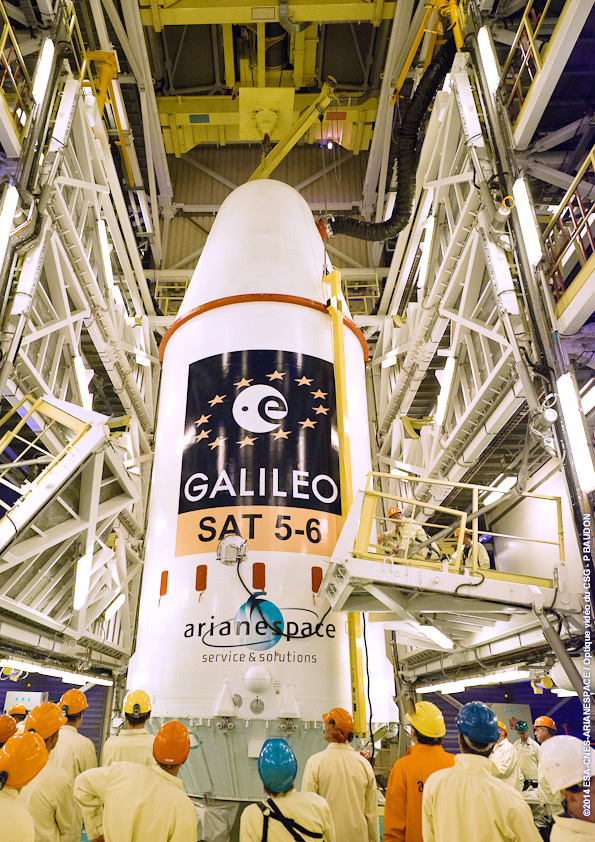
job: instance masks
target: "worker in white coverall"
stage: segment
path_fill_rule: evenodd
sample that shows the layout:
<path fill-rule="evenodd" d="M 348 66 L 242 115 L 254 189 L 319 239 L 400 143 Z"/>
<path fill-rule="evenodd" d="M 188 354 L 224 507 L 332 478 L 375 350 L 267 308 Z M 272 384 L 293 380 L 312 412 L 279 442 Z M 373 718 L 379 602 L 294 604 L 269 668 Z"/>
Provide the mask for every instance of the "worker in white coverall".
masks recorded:
<path fill-rule="evenodd" d="M 519 720 L 516 724 L 515 728 L 519 734 L 519 739 L 513 743 L 519 765 L 520 770 L 523 777 L 525 790 L 530 785 L 536 786 L 538 778 L 539 744 L 528 735 L 528 723 L 523 720 Z"/>
<path fill-rule="evenodd" d="M 30 815 L 18 802 L 19 792 L 41 771 L 48 761 L 49 755 L 44 742 L 38 735 L 31 733 L 12 736 L 0 750 L 0 837 L 3 842 L 35 842 L 35 830 L 33 820 Z"/>
<path fill-rule="evenodd" d="M 162 725 L 154 739 L 153 752 L 156 765 L 151 767 L 124 761 L 116 762 L 109 766 L 89 770 L 76 777 L 74 789 L 75 797 L 82 809 L 87 836 L 91 840 L 104 840 L 108 842 L 197 842 L 197 820 L 194 806 L 184 791 L 178 774 L 190 751 L 190 741 L 188 731 L 182 723 L 172 720 Z"/>
<path fill-rule="evenodd" d="M 148 694 L 141 690 L 128 693 L 124 705 L 124 714 L 126 722 L 126 728 L 121 730 L 118 735 L 109 737 L 104 745 L 102 755 L 102 766 L 108 766 L 115 762 L 128 761 L 150 766 L 156 765 L 153 755 L 153 748 L 154 736 L 147 731 L 145 725 L 151 714 L 151 703 Z"/>
<path fill-rule="evenodd" d="M 17 734 L 23 734 L 24 730 L 25 721 L 27 717 L 27 710 L 24 704 L 20 703 L 13 704 L 7 713 L 15 719 L 17 725 Z"/>
<path fill-rule="evenodd" d="M 506 725 L 502 722 L 498 720 L 499 738 L 490 756 L 490 760 L 496 766 L 497 772 L 495 776 L 521 793 L 523 789 L 522 778 L 516 753 L 513 745 L 508 739 L 508 731 Z"/>
<path fill-rule="evenodd" d="M 312 842 L 317 839 L 323 842 L 335 842 L 334 827 L 330 809 L 325 799 L 313 792 L 298 792 L 293 788 L 298 766 L 296 758 L 289 744 L 284 739 L 275 738 L 264 741 L 258 761 L 258 771 L 268 797 L 266 802 L 251 804 L 241 813 L 239 842 Z"/>
<path fill-rule="evenodd" d="M 57 766 L 50 761 L 31 782 L 24 787 L 19 796 L 18 803 L 30 813 L 35 827 L 35 842 L 79 842 L 81 834 L 81 824 L 77 822 L 72 782 L 65 770 Z M 44 702 L 33 709 L 26 719 L 25 732 L 33 732 L 43 739 L 49 755 L 54 751 L 59 738 L 59 730 L 67 721 L 57 704 Z"/>
<path fill-rule="evenodd" d="M 538 781 L 536 789 L 526 789 L 523 794 L 526 799 L 538 802 L 537 806 L 533 805 L 533 810 L 536 824 L 543 839 L 548 842 L 555 817 L 563 813 L 562 798 L 559 792 L 553 792 L 550 787 L 548 781 L 543 774 L 541 767 L 541 757 L 542 751 L 540 747 L 540 760 L 538 764 Z M 549 716 L 540 716 L 535 721 L 533 726 L 536 739 L 540 746 L 544 747 L 547 742 L 556 736 L 556 724 Z"/>
<path fill-rule="evenodd" d="M 468 568 L 472 568 L 472 535 L 471 531 L 466 529 L 463 536 L 463 544 L 461 558 L 463 567 Z M 490 560 L 486 549 L 482 542 L 478 542 L 477 565 L 479 569 L 490 569 Z M 454 537 L 458 539 L 460 532 L 457 528 L 454 533 Z"/>
<path fill-rule="evenodd" d="M 429 546 L 422 548 L 419 552 L 415 551 L 416 544 L 422 543 L 428 540 L 428 536 L 420 524 L 413 520 L 405 522 L 401 510 L 396 507 L 390 507 L 387 513 L 391 523 L 387 530 L 377 535 L 377 542 L 385 547 L 391 555 L 403 555 L 406 548 L 408 558 L 415 556 L 426 558 L 431 550 Z M 438 556 L 439 552 L 436 547 L 432 547 Z"/>
<path fill-rule="evenodd" d="M 422 805 L 422 829 L 424 842 L 540 842 L 540 836 L 533 822 L 530 810 L 519 793 L 493 776 L 495 768 L 489 756 L 499 736 L 497 719 L 493 711 L 481 702 L 472 702 L 463 706 L 456 720 L 459 733 L 459 745 L 463 754 L 456 755 L 454 767 L 433 772 L 425 783 Z"/>
<path fill-rule="evenodd" d="M 349 712 L 340 708 L 334 708 L 322 716 L 325 724 L 324 738 L 330 744 L 325 750 L 310 757 L 305 766 L 302 782 L 302 791 L 313 791 L 325 798 L 329 805 L 334 822 L 337 842 L 377 842 L 379 838 L 379 827 L 377 803 L 377 785 L 370 763 L 349 745 L 354 736 L 354 721 Z"/>
<path fill-rule="evenodd" d="M 77 689 L 71 689 L 64 693 L 58 704 L 67 719 L 67 723 L 61 728 L 57 746 L 52 756 L 52 762 L 66 770 L 72 781 L 83 771 L 97 766 L 97 758 L 94 744 L 90 739 L 79 733 L 84 711 L 89 705 L 83 692 Z"/>
<path fill-rule="evenodd" d="M 564 814 L 556 817 L 550 838 L 551 842 L 593 842 L 595 838 L 595 751 L 581 740 L 568 736 L 557 736 L 546 742 L 540 753 L 540 766 L 551 790 L 563 797 Z"/>

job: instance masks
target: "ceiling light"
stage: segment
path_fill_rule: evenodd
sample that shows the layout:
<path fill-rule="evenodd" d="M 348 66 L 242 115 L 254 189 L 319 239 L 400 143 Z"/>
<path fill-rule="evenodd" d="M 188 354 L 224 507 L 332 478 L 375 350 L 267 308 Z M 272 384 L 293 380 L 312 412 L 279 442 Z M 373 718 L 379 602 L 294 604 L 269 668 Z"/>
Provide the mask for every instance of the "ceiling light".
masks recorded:
<path fill-rule="evenodd" d="M 449 355 L 442 373 L 441 389 L 438 398 L 436 411 L 434 417 L 435 422 L 438 426 L 442 426 L 445 417 L 448 400 L 450 393 L 455 371 L 455 358 Z"/>
<path fill-rule="evenodd" d="M 0 265 L 3 263 L 7 248 L 10 234 L 13 224 L 14 217 L 19 199 L 17 188 L 10 184 L 5 190 L 0 211 Z"/>
<path fill-rule="evenodd" d="M 479 676 L 466 678 L 453 682 L 444 682 L 437 684 L 428 685 L 420 688 L 416 688 L 416 693 L 421 694 L 432 692 L 459 692 L 463 689 L 470 687 L 490 686 L 496 684 L 527 680 L 531 677 L 529 670 L 512 669 L 507 671 Z M 457 685 L 461 688 L 457 691 L 452 689 L 453 685 Z"/>
<path fill-rule="evenodd" d="M 387 368 L 391 367 L 396 364 L 398 356 L 397 352 L 391 353 L 383 360 L 381 364 L 382 368 Z"/>
<path fill-rule="evenodd" d="M 419 623 L 414 623 L 413 626 L 416 631 L 419 632 L 442 648 L 447 649 L 453 649 L 454 645 L 453 641 L 444 634 L 438 629 L 431 625 Z"/>
<path fill-rule="evenodd" d="M 123 605 L 125 601 L 125 594 L 121 593 L 112 601 L 105 611 L 105 620 L 109 621 Z"/>
<path fill-rule="evenodd" d="M 73 356 L 74 370 L 80 392 L 82 405 L 86 409 L 92 409 L 92 397 L 88 387 L 87 372 L 81 355 L 77 354 Z"/>
<path fill-rule="evenodd" d="M 389 191 L 387 195 L 387 199 L 385 211 L 384 216 L 384 222 L 391 218 L 393 213 L 396 197 L 396 191 Z"/>
<path fill-rule="evenodd" d="M 499 500 L 505 493 L 509 491 L 517 484 L 518 478 L 511 476 L 507 476 L 494 488 L 498 489 L 489 494 L 483 501 L 483 505 L 489 505 Z"/>
<path fill-rule="evenodd" d="M 519 178 L 514 182 L 513 189 L 513 195 L 517 212 L 522 235 L 529 261 L 534 266 L 538 264 L 543 256 L 541 233 L 534 211 L 533 205 L 529 195 L 528 188 L 524 178 Z"/>
<path fill-rule="evenodd" d="M 105 220 L 101 218 L 97 220 L 98 233 L 106 281 L 108 288 L 113 292 L 114 286 L 114 281 L 109 244 L 107 234 L 107 228 Z"/>
<path fill-rule="evenodd" d="M 37 105 L 42 103 L 48 87 L 55 50 L 53 41 L 48 38 L 44 40 L 35 71 L 32 89 L 32 96 Z"/>
<path fill-rule="evenodd" d="M 137 352 L 135 358 L 138 365 L 149 367 L 151 363 L 150 359 L 142 352 Z"/>
<path fill-rule="evenodd" d="M 77 673 L 27 662 L 23 662 L 15 659 L 8 658 L 6 659 L 0 659 L 0 667 L 8 667 L 17 670 L 60 678 L 65 683 L 77 684 L 82 685 L 88 683 L 92 683 L 104 686 L 113 686 L 113 681 L 109 679 L 101 678 L 86 674 Z"/>
<path fill-rule="evenodd" d="M 590 381 L 590 386 L 581 396 L 581 400 L 582 410 L 585 416 L 595 407 L 595 382 Z"/>
<path fill-rule="evenodd" d="M 491 37 L 487 28 L 484 26 L 479 29 L 477 38 L 481 60 L 490 94 L 493 97 L 500 84 L 500 69 Z"/>
<path fill-rule="evenodd" d="M 333 148 L 333 144 L 332 140 L 328 139 L 326 145 L 328 150 L 332 150 Z"/>
<path fill-rule="evenodd" d="M 576 692 L 558 688 L 552 688 L 552 692 L 559 697 L 562 698 L 577 696 L 579 695 Z"/>
<path fill-rule="evenodd" d="M 421 256 L 419 264 L 419 268 L 417 284 L 418 289 L 423 290 L 426 283 L 432 246 L 433 242 L 433 237 L 435 225 L 435 216 L 429 216 L 424 225 L 424 238 L 421 249 Z"/>
<path fill-rule="evenodd" d="M 74 594 L 73 605 L 75 611 L 80 610 L 84 605 L 88 595 L 90 586 L 91 572 L 93 557 L 91 552 L 88 552 L 79 559 L 77 563 Z"/>
<path fill-rule="evenodd" d="M 595 490 L 595 469 L 583 417 L 581 413 L 578 394 L 572 374 L 568 373 L 557 379 L 557 388 L 562 412 L 572 455 L 580 487 L 584 493 L 588 493 Z"/>

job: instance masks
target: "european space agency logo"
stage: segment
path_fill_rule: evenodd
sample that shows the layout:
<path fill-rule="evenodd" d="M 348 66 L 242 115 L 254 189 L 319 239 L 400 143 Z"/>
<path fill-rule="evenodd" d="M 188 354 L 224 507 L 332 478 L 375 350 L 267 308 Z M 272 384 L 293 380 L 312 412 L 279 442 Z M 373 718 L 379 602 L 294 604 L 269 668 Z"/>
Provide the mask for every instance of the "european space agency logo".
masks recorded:
<path fill-rule="evenodd" d="M 227 534 L 239 533 L 249 541 L 250 549 L 278 549 L 327 555 L 334 545 L 341 516 L 338 441 L 333 364 L 312 356 L 283 351 L 251 350 L 212 356 L 191 364 L 189 371 L 176 555 L 210 551 Z"/>

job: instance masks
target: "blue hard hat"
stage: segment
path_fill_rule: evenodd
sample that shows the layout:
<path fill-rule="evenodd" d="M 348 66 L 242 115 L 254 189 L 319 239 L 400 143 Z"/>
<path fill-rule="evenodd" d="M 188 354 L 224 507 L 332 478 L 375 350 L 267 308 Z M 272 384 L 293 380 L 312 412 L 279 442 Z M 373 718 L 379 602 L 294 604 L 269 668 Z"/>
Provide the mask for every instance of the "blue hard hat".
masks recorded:
<path fill-rule="evenodd" d="M 461 709 L 456 719 L 456 723 L 460 733 L 476 743 L 487 744 L 495 743 L 499 737 L 499 733 L 498 720 L 496 714 L 485 704 L 481 702 L 471 702 L 464 705 Z"/>
<path fill-rule="evenodd" d="M 297 760 L 291 747 L 286 740 L 279 738 L 272 738 L 265 741 L 261 750 L 258 762 L 258 771 L 264 785 L 270 790 L 278 793 L 287 791 L 292 785 L 297 773 L 298 767 Z"/>

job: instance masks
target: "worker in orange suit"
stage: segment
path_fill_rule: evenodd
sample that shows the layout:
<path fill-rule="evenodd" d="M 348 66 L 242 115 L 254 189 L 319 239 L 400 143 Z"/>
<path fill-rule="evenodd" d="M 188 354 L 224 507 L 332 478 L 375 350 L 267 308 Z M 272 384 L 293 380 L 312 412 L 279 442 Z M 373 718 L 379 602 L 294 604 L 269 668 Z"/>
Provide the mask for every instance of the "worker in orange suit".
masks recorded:
<path fill-rule="evenodd" d="M 395 763 L 391 771 L 386 793 L 383 842 L 423 842 L 422 831 L 422 801 L 424 785 L 429 776 L 435 771 L 454 766 L 454 755 L 445 752 L 441 745 L 442 737 L 447 733 L 443 716 L 439 708 L 430 702 L 422 701 L 417 703 L 413 715 L 405 714 L 412 728 L 412 738 L 413 744 L 406 754 Z"/>

